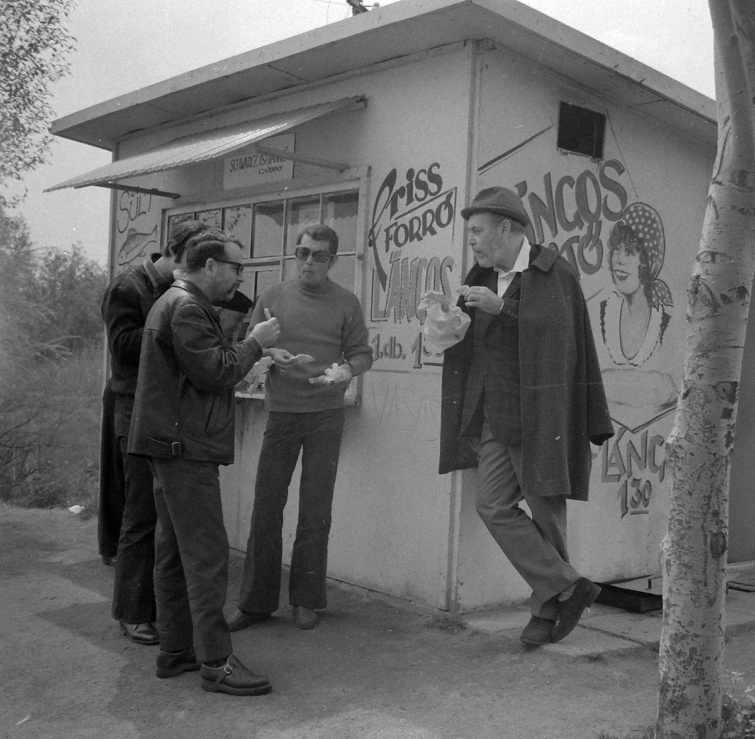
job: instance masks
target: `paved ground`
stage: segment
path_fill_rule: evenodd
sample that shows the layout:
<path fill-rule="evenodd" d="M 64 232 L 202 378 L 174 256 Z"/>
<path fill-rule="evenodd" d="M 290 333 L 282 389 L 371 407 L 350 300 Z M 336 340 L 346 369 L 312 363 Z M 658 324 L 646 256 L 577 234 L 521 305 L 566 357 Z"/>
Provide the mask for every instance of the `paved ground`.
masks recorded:
<path fill-rule="evenodd" d="M 96 551 L 96 521 L 82 521 L 66 511 L 39 511 L 2 507 L 0 519 L 0 737 L 42 739 L 224 738 L 289 739 L 589 739 L 606 734 L 622 737 L 654 722 L 656 703 L 659 614 L 637 615 L 598 605 L 570 637 L 560 643 L 532 651 L 516 640 L 528 616 L 522 608 L 469 616 L 463 626 L 398 601 L 334 584 L 323 622 L 311 632 L 296 629 L 285 609 L 271 622 L 234 634 L 234 650 L 251 667 L 270 676 L 275 691 L 264 697 L 232 697 L 202 692 L 196 672 L 165 681 L 154 678 L 155 647 L 134 646 L 121 635 L 109 615 L 113 570 L 102 565 Z M 727 643 L 727 665 L 755 682 L 755 593 L 731 591 L 726 605 L 731 635 Z M 232 559 L 229 611 L 240 578 L 240 559 Z"/>

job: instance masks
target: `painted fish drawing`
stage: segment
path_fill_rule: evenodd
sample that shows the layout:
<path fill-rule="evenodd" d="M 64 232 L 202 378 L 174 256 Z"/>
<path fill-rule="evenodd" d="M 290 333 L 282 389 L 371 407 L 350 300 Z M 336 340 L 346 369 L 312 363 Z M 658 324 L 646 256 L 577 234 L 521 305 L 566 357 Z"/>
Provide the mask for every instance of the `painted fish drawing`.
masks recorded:
<path fill-rule="evenodd" d="M 119 266 L 123 266 L 131 262 L 136 258 L 150 253 L 155 250 L 158 244 L 157 233 L 157 224 L 150 233 L 139 232 L 132 228 L 128 230 L 126 237 L 118 252 L 117 263 Z"/>

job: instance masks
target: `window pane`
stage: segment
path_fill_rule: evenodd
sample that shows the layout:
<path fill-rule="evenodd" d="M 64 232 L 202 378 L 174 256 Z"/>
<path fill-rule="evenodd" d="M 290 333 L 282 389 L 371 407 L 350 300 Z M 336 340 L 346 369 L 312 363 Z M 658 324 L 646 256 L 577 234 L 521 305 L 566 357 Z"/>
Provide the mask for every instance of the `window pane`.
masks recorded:
<path fill-rule="evenodd" d="M 283 281 L 294 279 L 298 276 L 297 259 L 284 259 L 283 264 Z"/>
<path fill-rule="evenodd" d="M 603 153 L 606 122 L 606 115 L 582 107 L 561 102 L 559 112 L 557 147 L 563 149 L 595 158 L 603 158 Z"/>
<path fill-rule="evenodd" d="M 320 223 L 320 196 L 312 196 L 314 197 L 302 198 L 288 201 L 286 245 L 286 254 L 293 254 L 296 246 L 296 240 L 299 233 L 308 226 Z"/>
<path fill-rule="evenodd" d="M 323 222 L 335 230 L 339 238 L 339 251 L 346 252 L 356 250 L 358 204 L 358 192 L 350 192 L 324 196 Z"/>
<path fill-rule="evenodd" d="M 256 288 L 254 296 L 255 303 L 260 294 L 269 287 L 280 282 L 279 270 L 277 266 L 274 270 L 270 270 L 258 271 L 256 274 Z"/>
<path fill-rule="evenodd" d="M 253 301 L 254 298 L 254 293 L 255 273 L 247 268 L 242 274 L 243 281 L 237 290 Z"/>
<path fill-rule="evenodd" d="M 355 278 L 356 258 L 353 256 L 339 256 L 336 262 L 331 268 L 329 272 L 330 279 L 347 289 L 353 292 L 355 284 Z"/>
<path fill-rule="evenodd" d="M 221 209 L 213 209 L 211 210 L 201 211 L 196 213 L 196 219 L 203 223 L 204 223 L 211 227 L 221 228 Z"/>
<path fill-rule="evenodd" d="M 270 256 L 280 256 L 283 242 L 283 204 L 280 200 L 276 202 L 257 204 L 254 209 L 254 224 L 251 257 L 256 258 Z"/>
<path fill-rule="evenodd" d="M 243 293 L 249 298 L 256 303 L 259 296 L 264 290 L 270 286 L 279 282 L 279 268 L 277 266 L 263 269 L 253 268 L 247 267 L 243 274 L 243 281 L 238 290 Z"/>
<path fill-rule="evenodd" d="M 240 240 L 244 247 L 244 256 L 249 258 L 251 245 L 251 233 L 252 211 L 251 205 L 240 205 L 223 209 L 223 229 Z"/>
<path fill-rule="evenodd" d="M 178 224 L 194 219 L 194 213 L 185 213 L 176 215 L 168 216 L 165 240 L 166 245 L 170 238 L 173 230 Z"/>

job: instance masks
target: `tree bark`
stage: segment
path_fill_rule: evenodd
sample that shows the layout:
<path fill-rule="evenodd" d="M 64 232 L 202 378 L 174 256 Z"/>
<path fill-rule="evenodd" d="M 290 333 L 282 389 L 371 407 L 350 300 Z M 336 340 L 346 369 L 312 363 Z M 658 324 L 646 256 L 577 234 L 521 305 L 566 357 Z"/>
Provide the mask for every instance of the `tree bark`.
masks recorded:
<path fill-rule="evenodd" d="M 725 572 L 728 547 L 728 489 L 746 328 L 755 263 L 755 119 L 753 115 L 755 4 L 750 0 L 709 0 L 715 43 L 716 92 L 718 119 L 718 150 L 708 196 L 702 235 L 689 287 L 684 375 L 673 428 L 666 446 L 671 477 L 669 528 L 662 546 L 664 612 L 659 657 L 660 686 L 656 734 L 658 739 L 719 739 L 723 729 L 721 715 L 724 641 Z"/>

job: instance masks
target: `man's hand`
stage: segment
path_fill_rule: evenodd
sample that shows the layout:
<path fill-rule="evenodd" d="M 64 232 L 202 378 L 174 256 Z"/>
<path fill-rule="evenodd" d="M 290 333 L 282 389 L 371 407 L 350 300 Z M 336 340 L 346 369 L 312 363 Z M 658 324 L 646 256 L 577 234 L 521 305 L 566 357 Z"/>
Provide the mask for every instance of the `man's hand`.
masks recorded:
<path fill-rule="evenodd" d="M 287 350 L 282 348 L 272 347 L 266 353 L 273 361 L 277 370 L 281 372 L 285 372 L 297 363 L 297 358 Z"/>
<path fill-rule="evenodd" d="M 323 385 L 327 385 L 337 383 L 347 383 L 351 381 L 353 377 L 351 366 L 347 363 L 340 365 L 334 363 L 331 367 L 326 369 L 323 375 L 309 379 L 310 384 Z"/>
<path fill-rule="evenodd" d="M 465 298 L 466 303 L 469 307 L 482 310 L 483 312 L 494 315 L 498 315 L 502 309 L 503 301 L 498 295 L 486 287 L 478 286 L 473 286 L 468 288 Z"/>
<path fill-rule="evenodd" d="M 271 346 L 277 341 L 280 333 L 280 329 L 277 318 L 271 317 L 269 310 L 265 308 L 265 315 L 267 320 L 259 323 L 254 326 L 250 332 L 249 337 L 253 338 L 264 348 Z"/>
<path fill-rule="evenodd" d="M 278 371 L 283 372 L 287 372 L 291 367 L 303 363 L 315 362 L 315 358 L 307 354 L 300 354 L 292 355 L 288 350 L 277 347 L 273 347 L 265 350 L 265 355 L 273 360 Z"/>

